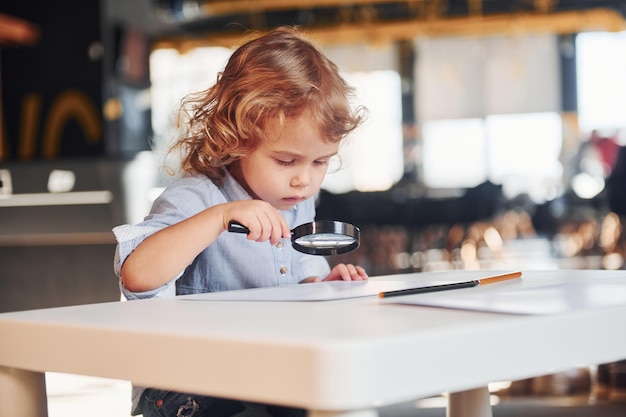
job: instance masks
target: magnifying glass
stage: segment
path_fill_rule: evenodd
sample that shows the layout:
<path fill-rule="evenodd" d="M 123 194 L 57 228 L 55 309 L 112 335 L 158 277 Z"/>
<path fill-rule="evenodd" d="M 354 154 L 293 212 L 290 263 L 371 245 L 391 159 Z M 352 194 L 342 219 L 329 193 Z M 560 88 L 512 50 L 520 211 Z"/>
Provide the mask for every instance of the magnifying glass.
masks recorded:
<path fill-rule="evenodd" d="M 342 254 L 350 252 L 358 248 L 360 243 L 360 229 L 349 223 L 337 221 L 320 220 L 298 226 L 291 231 L 291 240 L 293 248 L 300 252 L 307 254 L 328 256 Z M 250 232 L 247 227 L 235 221 L 230 221 L 228 229 L 229 232 L 242 233 L 247 234 Z"/>

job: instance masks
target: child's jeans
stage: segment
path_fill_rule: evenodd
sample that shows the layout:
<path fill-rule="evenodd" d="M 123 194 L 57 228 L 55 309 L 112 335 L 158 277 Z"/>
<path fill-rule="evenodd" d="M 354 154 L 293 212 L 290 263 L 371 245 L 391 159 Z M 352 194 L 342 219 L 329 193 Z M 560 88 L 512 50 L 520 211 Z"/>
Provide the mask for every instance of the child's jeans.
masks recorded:
<path fill-rule="evenodd" d="M 306 411 L 301 409 L 248 403 L 232 400 L 153 389 L 146 389 L 142 396 L 139 408 L 144 417 L 306 417 Z"/>

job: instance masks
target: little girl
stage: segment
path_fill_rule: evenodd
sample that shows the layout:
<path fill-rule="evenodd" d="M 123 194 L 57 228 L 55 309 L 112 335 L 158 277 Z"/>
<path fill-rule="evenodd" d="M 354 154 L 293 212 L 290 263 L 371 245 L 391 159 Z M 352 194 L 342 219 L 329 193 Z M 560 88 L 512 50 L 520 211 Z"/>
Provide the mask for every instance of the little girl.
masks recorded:
<path fill-rule="evenodd" d="M 314 199 L 320 188 L 331 158 L 336 155 L 341 141 L 362 122 L 362 108 L 352 110 L 349 101 L 353 91 L 339 75 L 336 66 L 307 41 L 295 29 L 279 28 L 243 45 L 234 52 L 214 86 L 200 93 L 188 96 L 182 104 L 189 117 L 186 132 L 171 149 L 180 152 L 182 176 L 168 187 L 156 200 L 144 221 L 136 225 L 123 225 L 113 229 L 118 242 L 114 265 L 124 297 L 136 299 L 332 280 L 364 280 L 369 278 L 362 267 L 340 263 L 331 270 L 325 258 L 296 252 L 290 244 L 290 229 L 314 220 L 315 215 Z M 132 414 L 146 417 L 161 416 L 229 417 L 234 416 L 305 416 L 304 410 L 269 406 L 134 386 Z M 248 235 L 227 232 L 229 221 L 237 221 L 251 230 Z"/>

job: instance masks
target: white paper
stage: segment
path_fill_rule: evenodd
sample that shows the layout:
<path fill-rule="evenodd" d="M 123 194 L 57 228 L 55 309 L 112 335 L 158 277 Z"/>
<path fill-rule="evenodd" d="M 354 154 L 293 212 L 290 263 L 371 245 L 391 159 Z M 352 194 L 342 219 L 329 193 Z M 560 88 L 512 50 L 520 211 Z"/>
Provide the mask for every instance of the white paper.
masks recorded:
<path fill-rule="evenodd" d="M 183 296 L 177 298 L 189 300 L 232 301 L 321 301 L 345 299 L 372 296 L 377 296 L 381 292 L 411 288 L 416 288 L 447 283 L 451 281 L 395 280 L 376 280 L 372 278 L 365 281 L 335 281 L 301 284 L 285 286 L 265 287 L 241 290 L 225 291 Z"/>
<path fill-rule="evenodd" d="M 569 312 L 626 305 L 626 285 L 599 283 L 588 283 L 573 282 L 543 286 L 526 287 L 514 286 L 501 286 L 497 284 L 485 291 L 479 291 L 478 288 L 394 297 L 392 303 L 408 304 L 415 305 L 513 314 L 536 315 L 560 314 Z"/>

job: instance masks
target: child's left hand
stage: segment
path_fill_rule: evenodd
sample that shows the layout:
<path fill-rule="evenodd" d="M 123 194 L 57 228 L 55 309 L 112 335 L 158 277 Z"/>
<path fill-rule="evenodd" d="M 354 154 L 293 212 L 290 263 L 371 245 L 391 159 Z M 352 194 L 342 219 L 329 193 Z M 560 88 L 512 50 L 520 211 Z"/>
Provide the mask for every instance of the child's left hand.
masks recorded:
<path fill-rule="evenodd" d="M 323 280 L 319 277 L 310 277 L 303 280 L 299 283 L 309 283 L 325 281 L 333 281 L 337 280 L 352 281 L 368 280 L 368 276 L 366 272 L 362 267 L 351 264 L 345 264 L 341 263 L 336 265 L 331 271 Z"/>

